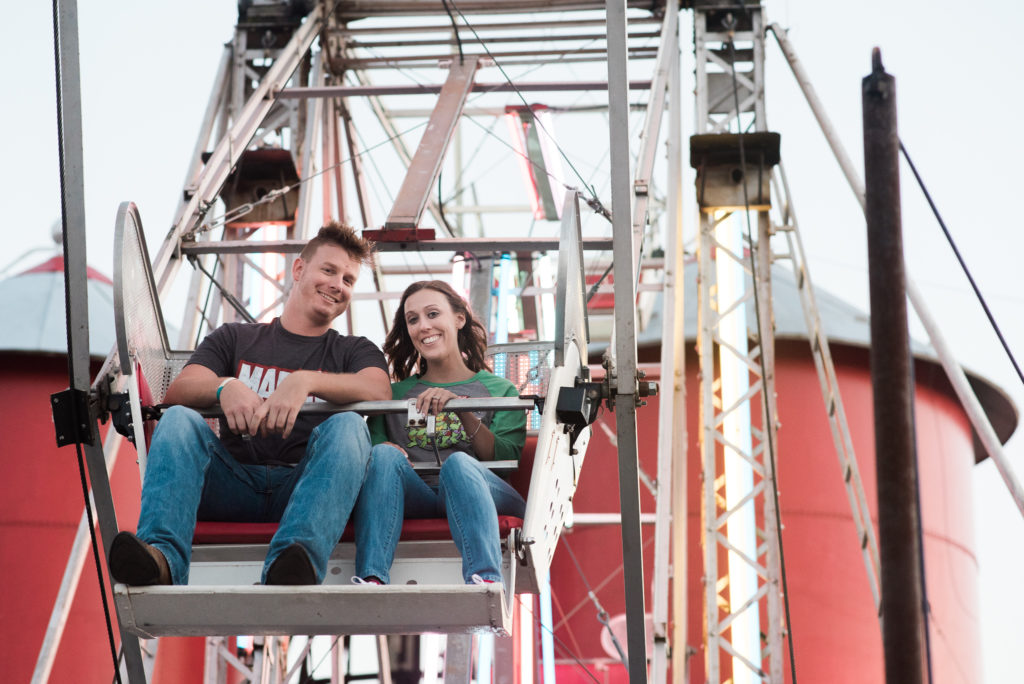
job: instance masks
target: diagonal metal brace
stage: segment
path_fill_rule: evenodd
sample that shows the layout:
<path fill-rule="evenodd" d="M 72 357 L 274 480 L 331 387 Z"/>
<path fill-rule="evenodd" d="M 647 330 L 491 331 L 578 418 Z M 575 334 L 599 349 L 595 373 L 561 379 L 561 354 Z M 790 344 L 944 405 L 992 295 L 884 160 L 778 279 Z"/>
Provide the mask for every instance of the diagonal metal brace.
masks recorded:
<path fill-rule="evenodd" d="M 468 95 L 471 90 L 480 58 L 472 57 L 461 63 L 453 60 L 447 80 L 442 87 L 436 104 L 398 194 L 394 205 L 380 233 L 385 233 L 390 230 L 415 229 L 426 205 L 429 194 L 439 175 L 446 150 L 451 140 Z M 382 240 L 388 238 L 379 236 L 373 239 Z"/>

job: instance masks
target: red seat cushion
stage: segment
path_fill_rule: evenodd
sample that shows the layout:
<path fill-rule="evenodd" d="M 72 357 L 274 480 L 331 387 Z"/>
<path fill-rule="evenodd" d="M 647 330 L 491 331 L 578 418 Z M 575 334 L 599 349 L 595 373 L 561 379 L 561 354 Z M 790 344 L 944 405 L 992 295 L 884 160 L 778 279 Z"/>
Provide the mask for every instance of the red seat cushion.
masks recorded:
<path fill-rule="evenodd" d="M 196 526 L 193 541 L 196 545 L 213 544 L 246 544 L 269 543 L 278 527 L 278 523 L 219 522 L 199 521 Z M 443 540 L 450 539 L 450 532 L 447 519 L 408 519 L 403 522 L 400 540 Z M 522 519 L 510 516 L 499 516 L 498 520 L 500 537 L 506 537 L 513 528 L 521 528 L 523 523 Z M 346 542 L 354 541 L 354 530 L 351 522 L 344 531 L 341 541 Z"/>
<path fill-rule="evenodd" d="M 196 545 L 213 544 L 258 544 L 269 543 L 278 527 L 278 523 L 219 522 L 199 521 L 196 526 L 193 541 Z M 447 520 L 443 518 L 436 519 L 408 519 L 403 522 L 400 540 L 446 540 L 451 538 Z M 512 474 L 511 483 L 525 498 L 528 492 L 535 448 L 537 440 L 535 436 L 528 436 L 517 471 Z M 506 537 L 512 528 L 521 528 L 523 523 L 521 518 L 509 516 L 498 516 L 500 537 Z M 341 541 L 346 542 L 354 541 L 354 529 L 350 522 L 344 531 Z"/>

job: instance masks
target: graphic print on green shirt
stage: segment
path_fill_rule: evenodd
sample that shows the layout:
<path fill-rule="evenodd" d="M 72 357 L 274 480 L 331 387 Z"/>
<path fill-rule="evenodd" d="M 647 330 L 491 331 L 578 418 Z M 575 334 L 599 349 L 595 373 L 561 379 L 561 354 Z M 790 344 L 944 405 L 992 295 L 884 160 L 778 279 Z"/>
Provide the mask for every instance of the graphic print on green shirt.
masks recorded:
<path fill-rule="evenodd" d="M 443 412 L 436 417 L 435 432 L 436 445 L 441 449 L 446 449 L 454 446 L 460 442 L 468 442 L 469 439 L 458 416 L 452 412 Z M 426 426 L 418 426 L 408 429 L 409 440 L 405 447 L 417 447 L 425 449 L 432 448 L 432 443 L 427 434 Z"/>
<path fill-rule="evenodd" d="M 485 370 L 477 373 L 469 380 L 453 383 L 425 383 L 416 375 L 391 385 L 393 399 L 412 399 L 430 387 L 444 387 L 461 398 L 518 396 L 517 388 L 509 381 Z M 368 421 L 373 444 L 390 441 L 404 448 L 412 462 L 435 462 L 434 447 L 427 435 L 425 426 L 408 427 L 406 414 L 390 414 L 386 416 L 373 416 Z M 473 412 L 494 435 L 494 460 L 518 460 L 525 442 L 526 415 L 523 411 Z M 455 450 L 473 454 L 471 441 L 455 412 L 445 411 L 436 417 L 436 430 L 438 455 L 442 461 Z"/>

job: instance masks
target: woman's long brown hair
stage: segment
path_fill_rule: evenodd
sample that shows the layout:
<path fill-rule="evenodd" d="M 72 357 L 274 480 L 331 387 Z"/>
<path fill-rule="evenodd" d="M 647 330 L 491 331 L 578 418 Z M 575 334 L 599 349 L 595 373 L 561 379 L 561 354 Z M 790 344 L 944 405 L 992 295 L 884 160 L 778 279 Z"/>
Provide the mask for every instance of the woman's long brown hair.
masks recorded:
<path fill-rule="evenodd" d="M 446 298 L 454 313 L 464 315 L 466 323 L 458 332 L 457 339 L 458 347 L 468 368 L 476 373 L 487 368 L 485 352 L 487 347 L 486 332 L 483 326 L 474 316 L 467 304 L 448 283 L 438 280 L 418 281 L 409 285 L 403 293 L 395 315 L 392 327 L 385 340 L 384 351 L 391 365 L 394 378 L 399 381 L 407 378 L 414 374 L 423 375 L 427 370 L 427 361 L 421 357 L 413 345 L 404 315 L 406 300 L 413 294 L 424 289 L 430 289 L 438 292 Z"/>

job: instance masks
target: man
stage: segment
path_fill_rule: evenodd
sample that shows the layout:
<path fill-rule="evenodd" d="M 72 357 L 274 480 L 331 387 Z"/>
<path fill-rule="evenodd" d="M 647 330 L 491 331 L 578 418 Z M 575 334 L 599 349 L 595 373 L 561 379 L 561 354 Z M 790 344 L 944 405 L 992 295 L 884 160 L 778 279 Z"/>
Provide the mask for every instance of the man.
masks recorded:
<path fill-rule="evenodd" d="M 292 289 L 279 318 L 268 324 L 225 323 L 205 338 L 168 390 L 163 401 L 174 405 L 165 412 L 153 436 L 143 487 L 137 535 L 121 531 L 111 543 L 109 566 L 114 579 L 127 585 L 187 584 L 195 521 L 281 522 L 269 548 L 261 578 L 264 584 L 310 584 L 323 582 L 330 553 L 341 536 L 366 474 L 371 442 L 364 420 L 355 413 L 299 417 L 300 406 L 314 398 L 335 403 L 391 398 L 386 361 L 380 349 L 363 337 L 343 336 L 330 328 L 333 321 L 348 308 L 361 266 L 372 258 L 372 246 L 348 227 L 330 222 L 308 243 L 292 267 Z M 224 413 L 220 439 L 193 407 L 208 407 L 219 401 Z"/>

